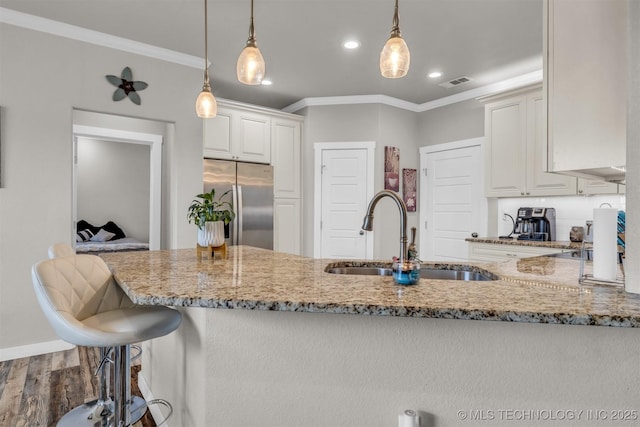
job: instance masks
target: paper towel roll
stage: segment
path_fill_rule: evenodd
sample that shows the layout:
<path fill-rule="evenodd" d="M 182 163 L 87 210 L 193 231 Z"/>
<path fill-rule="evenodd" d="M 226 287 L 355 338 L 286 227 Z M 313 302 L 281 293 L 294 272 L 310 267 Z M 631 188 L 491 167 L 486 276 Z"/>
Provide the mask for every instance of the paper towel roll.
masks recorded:
<path fill-rule="evenodd" d="M 419 417 L 415 411 L 411 410 L 406 410 L 401 414 L 399 415 L 398 419 L 398 423 L 399 427 L 419 427 Z"/>
<path fill-rule="evenodd" d="M 617 219 L 618 215 L 616 209 L 606 208 L 598 208 L 593 210 L 593 277 L 600 280 L 615 281 L 617 274 Z"/>

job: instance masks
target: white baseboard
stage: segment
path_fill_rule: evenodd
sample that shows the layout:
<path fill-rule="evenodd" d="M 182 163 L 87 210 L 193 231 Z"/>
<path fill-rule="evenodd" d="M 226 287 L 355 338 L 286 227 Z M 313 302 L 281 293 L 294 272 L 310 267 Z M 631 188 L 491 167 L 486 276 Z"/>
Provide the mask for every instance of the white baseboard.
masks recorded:
<path fill-rule="evenodd" d="M 148 402 L 152 401 L 154 398 L 153 394 L 141 371 L 138 374 L 138 386 L 143 398 Z M 149 405 L 148 408 L 156 424 L 158 424 L 164 420 L 165 416 L 161 411 L 160 406 L 162 405 Z M 168 421 L 162 424 L 163 427 L 170 427 L 170 422 Z"/>
<path fill-rule="evenodd" d="M 51 341 L 20 346 L 4 348 L 0 348 L 0 362 L 10 360 L 50 353 L 72 349 L 76 346 L 61 340 Z"/>

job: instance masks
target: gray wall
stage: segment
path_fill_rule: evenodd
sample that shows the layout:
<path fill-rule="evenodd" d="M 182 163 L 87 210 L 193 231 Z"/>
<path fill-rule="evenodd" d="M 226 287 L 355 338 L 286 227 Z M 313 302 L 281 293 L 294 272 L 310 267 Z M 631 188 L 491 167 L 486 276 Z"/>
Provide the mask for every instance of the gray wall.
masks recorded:
<path fill-rule="evenodd" d="M 484 136 L 484 105 L 473 99 L 418 113 L 418 123 L 419 147 L 433 145 Z"/>
<path fill-rule="evenodd" d="M 307 256 L 313 256 L 314 240 L 313 232 L 314 196 L 314 142 L 376 141 L 375 192 L 384 188 L 383 162 L 384 162 L 384 146 L 395 146 L 400 148 L 400 168 L 410 168 L 419 169 L 419 147 L 484 136 L 484 106 L 476 100 L 470 100 L 418 113 L 380 104 L 362 104 L 356 105 L 308 107 L 297 113 L 305 116 L 303 156 L 303 171 L 304 179 L 303 204 L 304 208 L 303 229 L 304 242 L 303 253 Z M 377 208 L 376 217 L 383 220 L 376 221 L 374 244 L 374 259 L 387 259 L 398 253 L 397 242 L 399 241 L 398 214 L 394 204 L 390 201 L 381 201 Z M 419 212 L 408 213 L 408 227 L 417 227 L 419 237 Z"/>
<path fill-rule="evenodd" d="M 194 103 L 202 84 L 202 71 L 153 59 L 20 28 L 0 23 L 0 101 L 2 105 L 2 165 L 3 181 L 0 190 L 0 321 L 0 350 L 50 341 L 57 338 L 41 313 L 32 290 L 30 271 L 32 265 L 47 256 L 47 247 L 54 242 L 70 242 L 72 231 L 71 217 L 72 137 L 73 109 L 78 109 L 168 122 L 164 151 L 165 157 L 163 176 L 166 186 L 163 204 L 168 207 L 165 216 L 167 235 L 166 247 L 192 247 L 196 238 L 196 229 L 186 221 L 186 209 L 193 196 L 201 191 L 202 161 L 202 123 L 194 113 Z M 147 82 L 150 86 L 141 93 L 142 105 L 138 107 L 127 99 L 119 102 L 111 101 L 114 87 L 105 80 L 105 74 L 119 74 L 125 66 L 131 67 L 135 78 Z"/>
<path fill-rule="evenodd" d="M 297 113 L 305 116 L 303 154 L 303 204 L 304 208 L 303 227 L 303 252 L 305 256 L 313 256 L 314 240 L 313 232 L 314 194 L 314 144 L 320 142 L 341 142 L 376 141 L 375 178 L 374 192 L 384 189 L 384 146 L 394 146 L 400 148 L 400 168 L 418 168 L 419 164 L 417 140 L 417 119 L 415 113 L 396 108 L 378 104 L 358 104 L 360 105 L 308 107 Z M 398 254 L 399 238 L 399 215 L 394 203 L 389 200 L 384 200 L 376 207 L 376 225 L 374 229 L 374 259 L 389 259 Z M 409 227 L 417 225 L 417 213 L 410 213 L 408 217 Z"/>
<path fill-rule="evenodd" d="M 147 145 L 79 138 L 77 150 L 78 161 L 77 166 L 77 220 L 83 219 L 96 226 L 100 226 L 108 221 L 113 221 L 124 231 L 127 236 L 145 242 L 149 242 L 150 168 L 150 146 Z"/>

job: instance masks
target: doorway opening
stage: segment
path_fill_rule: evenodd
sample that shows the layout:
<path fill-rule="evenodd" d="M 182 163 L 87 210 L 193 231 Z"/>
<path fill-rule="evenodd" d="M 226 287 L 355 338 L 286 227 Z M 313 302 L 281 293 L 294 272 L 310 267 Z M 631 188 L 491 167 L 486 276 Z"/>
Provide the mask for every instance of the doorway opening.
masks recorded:
<path fill-rule="evenodd" d="M 125 130 L 110 126 L 103 127 L 76 123 L 76 114 L 74 110 L 73 140 L 72 211 L 73 219 L 72 242 L 76 242 L 76 225 L 78 220 L 83 219 L 90 222 L 90 218 L 79 218 L 78 214 L 92 212 L 99 217 L 95 210 L 103 208 L 106 216 L 108 212 L 116 212 L 121 220 L 119 226 L 126 232 L 128 228 L 142 240 L 147 237 L 150 251 L 161 249 L 162 217 L 162 152 L 163 134 L 150 133 Z M 91 160 L 92 166 L 86 165 L 97 173 L 102 170 L 104 174 L 93 179 L 87 179 L 87 169 L 77 164 L 84 159 Z M 93 113 L 79 112 L 79 114 L 90 114 L 100 116 L 105 124 L 111 116 Z M 141 129 L 148 120 L 123 118 L 129 121 L 141 120 Z M 163 128 L 166 124 L 158 122 L 158 129 Z M 89 181 L 94 181 L 95 193 Z M 100 162 L 110 162 L 107 167 Z M 147 230 L 142 229 L 146 224 Z M 107 217 L 102 215 L 101 220 Z"/>

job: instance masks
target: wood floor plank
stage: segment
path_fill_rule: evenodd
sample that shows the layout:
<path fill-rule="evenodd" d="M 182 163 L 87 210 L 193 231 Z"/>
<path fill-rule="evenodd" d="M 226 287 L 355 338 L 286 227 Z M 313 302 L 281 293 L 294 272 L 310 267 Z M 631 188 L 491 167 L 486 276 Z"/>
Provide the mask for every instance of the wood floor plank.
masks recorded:
<path fill-rule="evenodd" d="M 79 366 L 80 363 L 78 353 L 78 346 L 69 350 L 53 353 L 52 367 L 52 371 Z"/>
<path fill-rule="evenodd" d="M 13 364 L 13 360 L 7 360 L 9 361 L 0 362 L 0 400 L 2 397 L 3 392 L 12 364 Z"/>
<path fill-rule="evenodd" d="M 31 427 L 52 426 L 71 409 L 96 398 L 98 393 L 98 379 L 93 374 L 99 362 L 99 349 L 82 347 L 74 350 L 0 362 L 0 427 Z M 132 427 L 157 427 L 149 412 Z M 141 367 L 135 365 L 132 369 L 132 392 L 139 395 L 137 384 L 137 373 Z M 53 367 L 68 366 L 54 371 Z"/>
<path fill-rule="evenodd" d="M 45 427 L 49 425 L 48 412 L 50 393 L 50 380 L 53 355 L 52 353 L 30 358 L 20 405 L 19 415 L 16 421 L 15 427 Z"/>
<path fill-rule="evenodd" d="M 94 374 L 100 361 L 99 348 L 95 347 L 78 347 L 79 365 L 81 368 L 81 376 L 80 380 L 83 382 L 85 391 L 85 402 L 91 400 L 98 398 L 99 394 L 99 376 Z"/>
<path fill-rule="evenodd" d="M 79 380 L 81 374 L 81 370 L 80 366 L 75 366 L 69 368 L 53 371 L 52 370 L 51 379 L 49 411 L 51 415 L 51 421 L 56 422 L 65 414 L 78 405 L 84 403 L 84 387 Z"/>
<path fill-rule="evenodd" d="M 21 401 L 29 363 L 29 358 L 23 358 L 14 360 L 5 385 L 0 403 L 0 426 L 12 426 L 16 424 L 17 416 L 19 415 L 20 403 Z"/>

